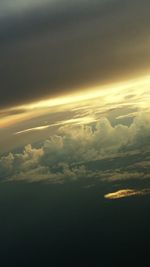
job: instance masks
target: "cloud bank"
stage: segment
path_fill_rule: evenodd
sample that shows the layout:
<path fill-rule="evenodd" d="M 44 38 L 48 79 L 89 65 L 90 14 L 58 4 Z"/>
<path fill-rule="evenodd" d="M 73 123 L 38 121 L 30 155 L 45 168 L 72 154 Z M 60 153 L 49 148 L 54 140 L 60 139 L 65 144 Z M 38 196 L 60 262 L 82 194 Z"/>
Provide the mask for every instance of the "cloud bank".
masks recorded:
<path fill-rule="evenodd" d="M 150 178 L 148 172 L 150 157 L 150 133 L 149 114 L 141 114 L 136 117 L 130 126 L 121 125 L 112 126 L 110 122 L 107 118 L 101 118 L 98 122 L 91 125 L 86 125 L 66 126 L 60 127 L 57 135 L 50 136 L 50 138 L 44 141 L 40 147 L 32 147 L 30 144 L 25 147 L 22 153 L 10 153 L 6 156 L 2 156 L 0 160 L 0 174 L 1 180 L 9 180 L 16 181 L 23 180 L 31 182 L 36 181 L 63 182 L 69 179 L 75 180 L 81 177 L 99 177 L 100 180 L 110 181 L 122 179 L 127 179 Z M 121 162 L 119 166 L 116 166 L 115 157 L 119 162 L 118 157 L 122 158 L 122 162 L 127 161 L 127 162 L 125 167 Z M 97 169 L 89 167 L 91 162 L 96 162 Z M 133 163 L 129 158 L 134 155 L 135 160 Z M 106 168 L 101 162 L 105 162 Z M 142 159 L 138 156 L 142 154 Z"/>

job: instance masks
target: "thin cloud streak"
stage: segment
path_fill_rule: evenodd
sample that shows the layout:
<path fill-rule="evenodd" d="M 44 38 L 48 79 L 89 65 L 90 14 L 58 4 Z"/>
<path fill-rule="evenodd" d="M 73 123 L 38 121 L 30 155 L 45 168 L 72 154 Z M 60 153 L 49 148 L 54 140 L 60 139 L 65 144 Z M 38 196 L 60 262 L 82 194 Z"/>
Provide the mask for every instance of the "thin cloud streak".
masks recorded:
<path fill-rule="evenodd" d="M 50 125 L 47 125 L 39 126 L 31 128 L 16 132 L 16 133 L 13 134 L 16 135 L 30 132 L 39 131 L 45 130 L 51 127 L 59 126 L 67 124 L 65 125 L 80 125 L 89 124 L 93 122 L 94 122 L 98 121 L 93 117 L 83 117 L 81 118 L 77 118 L 66 120 L 60 121 Z"/>
<path fill-rule="evenodd" d="M 150 188 L 147 188 L 145 189 L 138 190 L 134 189 L 125 189 L 119 190 L 115 192 L 109 193 L 104 195 L 104 198 L 110 200 L 114 200 L 124 198 L 136 196 L 143 196 L 149 194 L 150 194 Z"/>

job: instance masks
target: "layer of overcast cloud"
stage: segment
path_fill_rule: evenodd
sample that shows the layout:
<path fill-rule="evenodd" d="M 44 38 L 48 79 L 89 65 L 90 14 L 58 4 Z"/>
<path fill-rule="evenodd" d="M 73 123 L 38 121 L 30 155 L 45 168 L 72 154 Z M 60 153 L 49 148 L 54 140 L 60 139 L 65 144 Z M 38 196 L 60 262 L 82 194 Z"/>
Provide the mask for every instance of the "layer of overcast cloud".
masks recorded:
<path fill-rule="evenodd" d="M 0 107 L 10 106 L 50 96 L 61 94 L 83 87 L 103 82 L 121 79 L 139 72 L 150 69 L 150 43 L 149 32 L 150 18 L 149 14 L 150 6 L 150 2 L 146 0 L 141 1 L 137 0 L 112 0 L 106 1 L 102 0 L 84 1 L 86 0 L 70 1 L 66 0 L 62 1 L 26 1 L 6 0 L 0 2 L 0 82 L 1 86 L 0 91 Z"/>
<path fill-rule="evenodd" d="M 6 156 L 2 156 L 0 159 L 0 176 L 2 180 L 25 180 L 30 182 L 37 181 L 63 182 L 67 179 L 77 179 L 81 177 L 101 177 L 102 180 L 112 181 L 128 179 L 150 178 L 148 171 L 150 158 L 150 135 L 149 114 L 141 114 L 136 117 L 130 126 L 121 125 L 112 126 L 107 118 L 103 118 L 93 126 L 73 126 L 61 127 L 58 135 L 52 136 L 48 139 L 38 148 L 27 145 L 22 153 L 10 153 Z M 98 165 L 100 168 L 91 169 L 90 166 L 91 162 L 96 162 L 99 161 Z M 122 158 L 122 163 L 120 160 L 118 157 Z M 104 165 L 102 161 L 106 161 Z M 134 160 L 131 160 L 132 155 Z"/>

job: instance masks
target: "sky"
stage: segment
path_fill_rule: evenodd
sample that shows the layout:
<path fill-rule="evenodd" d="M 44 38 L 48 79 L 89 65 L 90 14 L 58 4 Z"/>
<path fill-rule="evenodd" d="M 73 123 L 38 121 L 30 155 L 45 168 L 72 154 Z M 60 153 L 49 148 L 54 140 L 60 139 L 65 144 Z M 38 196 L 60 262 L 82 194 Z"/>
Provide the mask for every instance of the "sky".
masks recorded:
<path fill-rule="evenodd" d="M 5 114 L 3 123 L 8 123 L 1 130 L 1 152 L 0 163 L 1 177 L 2 181 L 15 181 L 38 182 L 63 183 L 69 180 L 73 181 L 85 177 L 91 177 L 107 183 L 121 181 L 135 180 L 146 181 L 150 178 L 149 170 L 150 162 L 150 122 L 149 124 L 150 110 L 149 106 L 150 98 L 150 94 L 149 90 L 150 82 L 150 77 L 147 76 L 143 78 L 131 80 L 127 82 L 111 85 L 110 88 L 96 88 L 92 91 L 87 91 L 86 95 L 79 94 L 62 98 L 56 98 L 55 101 L 47 100 L 30 104 L 18 108 L 25 110 L 22 116 L 15 111 L 15 115 Z M 144 192 L 149 193 L 149 189 L 142 189 L 141 196 Z M 139 190 L 133 192 L 140 195 Z"/>
<path fill-rule="evenodd" d="M 2 266 L 67 266 L 100 266 L 111 266 L 127 262 L 126 267 L 132 262 L 134 267 L 137 262 L 142 266 L 147 266 L 146 260 L 149 255 L 150 218 L 149 214 L 150 206 L 150 36 L 149 32 L 150 20 L 150 1 L 144 0 L 0 0 L 0 216 L 0 253 Z"/>
<path fill-rule="evenodd" d="M 59 0 L 51 1 L 46 0 L 42 1 L 5 0 L 0 3 L 0 79 L 1 83 L 0 96 L 0 109 L 49 98 L 58 96 L 82 90 L 86 91 L 87 87 L 123 81 L 127 79 L 144 75 L 149 72 L 150 62 L 149 13 L 150 3 L 146 0 L 141 1 L 137 0 L 124 1 L 120 0 L 81 0 L 75 1 Z"/>
<path fill-rule="evenodd" d="M 0 168 L 1 180 L 14 181 L 20 180 L 33 181 L 47 181 L 63 183 L 67 177 L 73 180 L 85 175 L 93 177 L 101 177 L 101 180 L 114 181 L 122 179 L 149 179 L 149 141 L 150 131 L 149 124 L 150 110 L 149 106 L 150 100 L 150 72 L 149 13 L 150 2 L 146 1 L 123 1 L 119 0 L 97 1 L 82 0 L 78 1 L 47 1 L 12 1 L 6 0 L 0 2 L 0 79 L 1 83 L 0 94 Z M 106 160 L 108 167 L 91 171 L 89 165 L 98 162 L 103 165 Z M 112 168 L 109 168 L 110 158 L 114 164 Z M 116 164 L 122 165 L 116 169 Z M 124 160 L 126 166 L 122 166 Z"/>

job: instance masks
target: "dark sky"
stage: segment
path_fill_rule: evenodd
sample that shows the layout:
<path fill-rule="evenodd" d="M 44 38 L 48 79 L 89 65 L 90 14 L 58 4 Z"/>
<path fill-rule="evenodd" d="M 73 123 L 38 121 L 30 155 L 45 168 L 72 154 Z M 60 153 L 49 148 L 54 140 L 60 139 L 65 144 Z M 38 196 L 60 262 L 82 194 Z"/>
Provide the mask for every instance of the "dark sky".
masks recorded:
<path fill-rule="evenodd" d="M 150 37 L 149 33 L 150 19 L 149 13 L 150 7 L 150 2 L 146 0 L 84 0 L 43 0 L 39 1 L 27 0 L 0 0 L 0 108 L 7 107 L 39 99 L 61 94 L 89 86 L 121 79 L 134 76 L 140 73 L 148 72 L 150 65 Z"/>

